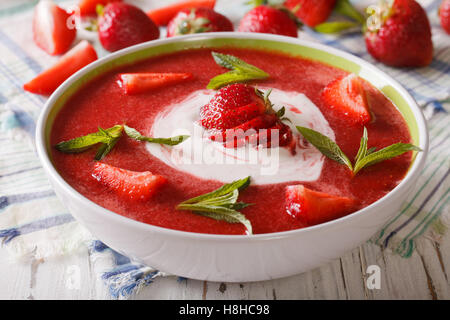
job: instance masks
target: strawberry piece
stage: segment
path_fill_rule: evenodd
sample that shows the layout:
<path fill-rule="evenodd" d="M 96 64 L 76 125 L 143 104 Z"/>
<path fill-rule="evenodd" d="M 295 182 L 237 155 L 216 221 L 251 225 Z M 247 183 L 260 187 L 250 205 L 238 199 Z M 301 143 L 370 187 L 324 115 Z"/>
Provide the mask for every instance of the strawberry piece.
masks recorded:
<path fill-rule="evenodd" d="M 178 12 L 174 18 L 168 23 L 167 30 L 167 37 L 204 32 L 212 32 L 233 31 L 233 26 L 230 20 L 226 17 L 216 12 L 211 8 L 194 8 L 184 9 Z"/>
<path fill-rule="evenodd" d="M 446 33 L 450 34 L 450 0 L 444 0 L 441 4 L 440 8 L 439 9 L 439 15 L 442 28 L 446 31 Z"/>
<path fill-rule="evenodd" d="M 147 14 L 158 26 L 166 26 L 175 16 L 178 12 L 184 9 L 201 8 L 201 7 L 205 8 L 214 9 L 215 4 L 217 0 L 185 0 L 187 1 L 182 1 L 166 6 L 156 9 L 148 11 Z"/>
<path fill-rule="evenodd" d="M 336 0 L 285 0 L 284 6 L 289 9 L 305 24 L 311 27 L 313 27 L 327 20 L 331 13 L 335 5 Z"/>
<path fill-rule="evenodd" d="M 119 195 L 130 200 L 138 200 L 145 201 L 151 198 L 160 188 L 163 185 L 167 182 L 167 179 L 159 175 L 153 174 L 148 171 L 142 172 L 138 172 L 127 170 L 109 165 L 98 161 L 94 166 L 92 176 L 98 181 L 107 187 L 115 191 Z"/>
<path fill-rule="evenodd" d="M 119 2 L 123 0 L 80 0 L 79 4 L 78 4 L 80 16 L 95 15 L 97 14 L 96 9 L 98 4 L 104 6 L 112 2 Z"/>
<path fill-rule="evenodd" d="M 371 121 L 371 115 L 365 91 L 360 78 L 353 74 L 336 79 L 327 85 L 323 91 L 322 97 L 329 108 L 331 108 L 338 112 L 341 116 L 351 123 L 356 124 L 364 125 Z"/>
<path fill-rule="evenodd" d="M 179 83 L 186 80 L 192 79 L 192 74 L 188 73 L 124 73 L 119 75 L 118 83 L 124 90 L 126 94 L 134 94 L 143 92 L 167 86 Z"/>
<path fill-rule="evenodd" d="M 296 37 L 298 33 L 298 27 L 295 21 L 291 18 L 287 12 L 270 6 L 260 5 L 249 11 L 242 19 L 239 26 L 238 31 L 243 32 L 247 32 L 268 33 Z"/>
<path fill-rule="evenodd" d="M 430 64 L 433 57 L 433 45 L 431 35 L 431 27 L 426 13 L 419 3 L 413 0 L 395 0 L 390 8 L 384 1 L 381 5 L 380 3 L 379 16 L 373 20 L 381 20 L 380 26 L 375 27 L 368 25 L 365 34 L 365 41 L 368 52 L 376 59 L 384 64 L 396 67 L 422 67 Z"/>
<path fill-rule="evenodd" d="M 37 46 L 49 54 L 54 55 L 65 53 L 69 48 L 76 36 L 76 29 L 72 27 L 69 27 L 68 22 L 70 14 L 56 5 L 52 1 L 46 0 L 41 0 L 36 6 L 34 11 L 32 25 L 33 35 L 33 39 Z"/>
<path fill-rule="evenodd" d="M 303 225 L 310 226 L 326 222 L 345 216 L 355 210 L 357 204 L 356 200 L 349 198 L 336 196 L 325 193 L 314 191 L 301 185 L 286 186 L 286 210 L 288 214 L 301 221 Z"/>
<path fill-rule="evenodd" d="M 245 142 L 249 141 L 253 144 L 259 144 L 272 146 L 270 139 L 275 130 L 279 131 L 278 140 L 273 146 L 278 145 L 283 146 L 288 144 L 292 139 L 292 134 L 289 127 L 285 126 L 274 111 L 270 102 L 258 91 L 253 87 L 240 83 L 235 83 L 220 89 L 211 100 L 210 102 L 202 107 L 200 111 L 200 124 L 209 131 L 209 138 L 214 141 L 223 142 L 225 147 L 233 148 L 242 146 Z M 258 135 L 264 132 L 264 137 Z"/>
<path fill-rule="evenodd" d="M 98 22 L 98 34 L 100 42 L 105 49 L 111 52 L 115 51 L 140 43 L 152 40 L 159 38 L 160 33 L 159 29 L 151 19 L 141 9 L 129 4 L 118 2 L 112 2 L 105 7 L 100 15 Z"/>
<path fill-rule="evenodd" d="M 24 90 L 34 93 L 46 95 L 50 95 L 60 85 L 68 78 L 77 71 L 97 59 L 97 54 L 91 44 L 85 40 L 84 40 L 69 51 L 54 65 L 37 76 L 23 86 Z"/>

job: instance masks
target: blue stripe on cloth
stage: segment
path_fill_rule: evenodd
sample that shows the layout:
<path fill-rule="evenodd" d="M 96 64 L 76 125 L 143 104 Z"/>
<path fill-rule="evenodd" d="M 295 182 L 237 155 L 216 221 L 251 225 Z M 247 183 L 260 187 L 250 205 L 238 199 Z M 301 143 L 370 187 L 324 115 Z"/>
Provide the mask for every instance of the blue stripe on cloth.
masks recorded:
<path fill-rule="evenodd" d="M 450 169 L 448 169 L 444 176 L 443 176 L 432 190 L 427 196 L 415 212 L 403 223 L 398 227 L 391 232 L 386 238 L 384 242 L 384 247 L 387 247 L 389 242 L 391 238 L 412 221 L 413 221 L 416 216 L 422 211 L 425 206 L 437 191 L 442 184 L 450 174 Z"/>
<path fill-rule="evenodd" d="M 36 125 L 34 119 L 26 112 L 14 105 L 9 105 L 10 108 L 12 112 L 14 112 L 16 118 L 19 123 L 20 127 L 27 132 L 30 136 L 34 137 L 35 135 Z"/>
<path fill-rule="evenodd" d="M 0 175 L 0 179 L 1 178 L 18 174 L 30 171 L 41 169 L 42 167 L 38 166 L 40 167 L 34 167 L 20 170 L 12 172 L 6 174 Z M 1 155 L 4 156 L 4 155 L 5 154 Z M 0 207 L 1 209 L 1 205 Z"/>
<path fill-rule="evenodd" d="M 52 196 L 56 195 L 55 194 L 53 190 L 49 190 L 47 191 L 34 192 L 32 193 L 20 194 L 4 196 L 0 196 L 0 210 L 3 209 L 12 204 L 19 203 L 27 202 L 32 200 L 44 198 Z"/>
<path fill-rule="evenodd" d="M 41 72 L 42 71 L 42 67 L 32 58 L 18 45 L 10 38 L 4 33 L 0 30 L 0 42 L 2 43 L 12 52 L 19 58 L 32 70 L 36 73 L 36 74 Z"/>
<path fill-rule="evenodd" d="M 7 229 L 3 230 L 0 230 L 0 238 L 3 238 L 4 243 L 6 244 L 18 236 L 42 230 L 47 229 L 74 221 L 74 218 L 69 214 L 64 214 L 60 215 L 54 216 L 39 220 L 34 221 L 20 226 Z"/>

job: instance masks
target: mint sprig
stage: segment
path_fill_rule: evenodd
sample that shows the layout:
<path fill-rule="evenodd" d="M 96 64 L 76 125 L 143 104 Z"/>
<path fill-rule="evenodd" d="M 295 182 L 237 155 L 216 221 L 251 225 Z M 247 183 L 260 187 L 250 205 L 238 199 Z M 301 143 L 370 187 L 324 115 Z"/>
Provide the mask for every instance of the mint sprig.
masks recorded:
<path fill-rule="evenodd" d="M 398 156 L 409 151 L 422 151 L 420 148 L 412 144 L 406 143 L 396 143 L 377 151 L 374 147 L 368 149 L 368 137 L 367 130 L 364 126 L 363 136 L 362 136 L 359 149 L 355 158 L 355 162 L 354 166 L 349 159 L 334 141 L 318 132 L 308 128 L 297 126 L 297 130 L 302 134 L 305 139 L 319 150 L 324 155 L 331 159 L 347 166 L 351 170 L 353 175 L 354 175 L 364 168 L 375 164 Z"/>
<path fill-rule="evenodd" d="M 100 143 L 102 144 L 97 153 L 95 157 L 96 160 L 100 160 L 109 153 L 114 146 L 122 135 L 123 127 L 122 125 L 117 125 L 107 129 L 103 129 L 100 127 L 98 127 L 98 131 L 90 134 L 72 139 L 67 141 L 63 141 L 55 145 L 56 149 L 62 152 L 69 153 L 78 153 L 83 152 L 87 150 Z"/>
<path fill-rule="evenodd" d="M 197 214 L 224 221 L 231 223 L 242 223 L 246 228 L 248 234 L 252 234 L 252 226 L 249 220 L 241 213 L 237 211 L 250 205 L 242 202 L 237 202 L 239 192 L 247 187 L 250 183 L 250 176 L 225 185 L 209 193 L 198 196 L 187 200 L 181 203 L 177 207 L 178 210 L 189 210 Z"/>
<path fill-rule="evenodd" d="M 218 89 L 222 87 L 233 83 L 244 82 L 251 80 L 264 79 L 268 78 L 269 74 L 262 70 L 252 65 L 251 65 L 236 57 L 235 56 L 212 52 L 212 56 L 217 64 L 232 71 L 230 71 L 219 75 L 211 79 L 207 87 L 209 89 Z"/>
<path fill-rule="evenodd" d="M 129 137 L 136 140 L 140 141 L 144 141 L 148 142 L 153 143 L 163 144 L 172 146 L 177 145 L 189 138 L 191 136 L 185 135 L 181 135 L 168 138 L 156 138 L 148 137 L 144 136 L 135 129 L 124 125 L 124 130 Z"/>

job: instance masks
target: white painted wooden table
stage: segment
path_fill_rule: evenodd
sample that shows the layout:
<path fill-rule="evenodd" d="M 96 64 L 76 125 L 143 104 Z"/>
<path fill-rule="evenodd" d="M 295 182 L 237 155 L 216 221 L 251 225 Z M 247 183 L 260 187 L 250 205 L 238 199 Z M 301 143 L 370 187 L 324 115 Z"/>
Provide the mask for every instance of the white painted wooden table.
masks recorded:
<path fill-rule="evenodd" d="M 207 282 L 194 280 L 179 281 L 174 277 L 158 278 L 150 285 L 133 297 L 133 299 L 281 299 L 450 299 L 450 283 L 446 272 L 450 269 L 450 236 L 448 233 L 439 245 L 430 239 L 423 238 L 418 241 L 417 249 L 410 258 L 403 258 L 372 244 L 364 244 L 329 264 L 305 273 L 286 278 L 268 281 L 236 284 Z M 11 261 L 5 248 L 0 248 L 0 299 L 110 299 L 107 288 L 93 271 L 87 252 L 51 260 Z M 381 272 L 381 289 L 369 289 L 366 285 L 366 270 L 369 265 L 379 265 Z M 75 265 L 80 271 L 80 286 L 73 286 L 70 281 L 71 271 Z"/>

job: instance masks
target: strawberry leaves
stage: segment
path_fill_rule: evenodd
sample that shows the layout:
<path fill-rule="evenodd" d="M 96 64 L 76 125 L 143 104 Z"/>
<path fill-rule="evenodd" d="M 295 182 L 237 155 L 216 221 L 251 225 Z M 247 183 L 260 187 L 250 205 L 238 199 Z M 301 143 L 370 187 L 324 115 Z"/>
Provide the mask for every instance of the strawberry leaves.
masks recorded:
<path fill-rule="evenodd" d="M 339 163 L 346 165 L 351 171 L 353 175 L 357 174 L 362 169 L 375 164 L 398 156 L 409 151 L 423 151 L 418 147 L 408 143 L 396 143 L 377 151 L 374 147 L 368 149 L 368 138 L 367 129 L 364 127 L 363 135 L 361 139 L 360 146 L 353 165 L 349 159 L 334 141 L 318 132 L 308 128 L 297 126 L 297 130 L 302 134 L 305 139 L 319 150 L 323 154 L 329 158 Z"/>
<path fill-rule="evenodd" d="M 252 227 L 250 222 L 239 210 L 251 205 L 243 202 L 237 202 L 239 192 L 247 187 L 250 183 L 250 177 L 244 178 L 225 185 L 209 193 L 192 198 L 180 203 L 176 208 L 180 210 L 188 210 L 194 213 L 215 219 L 225 221 L 231 223 L 242 223 L 246 228 L 248 234 L 252 234 Z"/>
<path fill-rule="evenodd" d="M 59 151 L 66 153 L 80 153 L 90 149 L 96 145 L 101 144 L 100 148 L 98 149 L 94 159 L 97 160 L 101 160 L 111 151 L 122 136 L 123 130 L 131 138 L 135 140 L 161 144 L 172 146 L 179 144 L 190 137 L 186 135 L 182 135 L 169 138 L 156 138 L 146 137 L 140 134 L 136 129 L 123 125 L 116 125 L 105 130 L 98 126 L 98 131 L 87 135 L 78 137 L 67 141 L 63 141 L 55 145 L 55 148 Z"/>
<path fill-rule="evenodd" d="M 265 79 L 269 77 L 269 74 L 258 68 L 243 61 L 235 56 L 212 52 L 212 55 L 216 63 L 221 66 L 232 71 L 230 71 L 219 75 L 211 79 L 207 87 L 209 89 L 218 89 L 224 86 L 234 83 L 241 82 L 245 82 L 250 80 Z"/>

